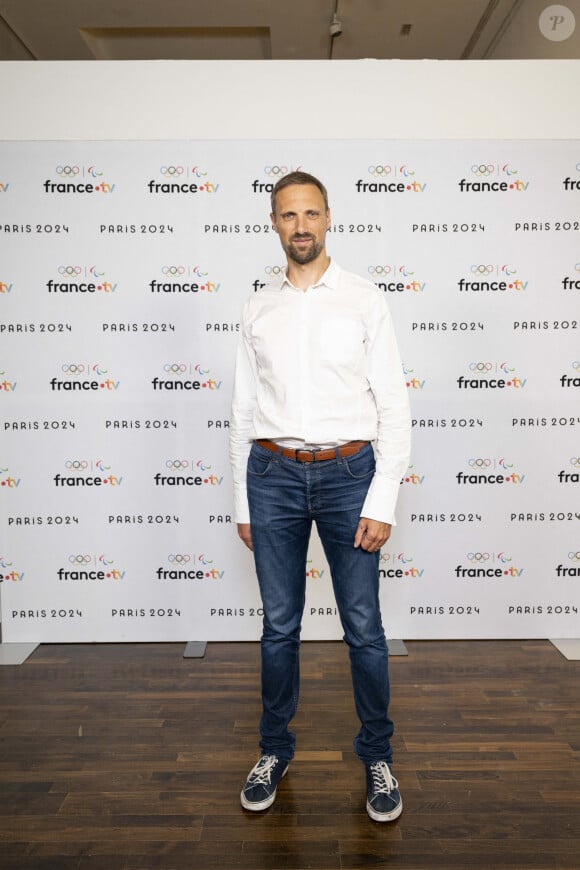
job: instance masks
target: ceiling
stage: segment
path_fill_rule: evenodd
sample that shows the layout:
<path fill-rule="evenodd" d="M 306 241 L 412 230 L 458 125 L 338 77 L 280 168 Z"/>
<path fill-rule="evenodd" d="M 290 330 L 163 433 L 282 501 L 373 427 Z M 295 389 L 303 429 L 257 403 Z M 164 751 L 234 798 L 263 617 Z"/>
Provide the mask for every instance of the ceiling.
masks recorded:
<path fill-rule="evenodd" d="M 0 0 L 0 60 L 119 60 L 174 59 L 210 60 L 399 58 L 404 59 L 485 59 L 580 58 L 580 0 L 566 0 L 558 5 L 549 0 Z M 577 26 L 569 37 L 556 41 L 543 35 L 538 24 L 541 13 L 553 4 L 566 9 L 566 23 L 574 16 Z M 554 36 L 563 33 L 558 15 L 551 19 Z M 330 29 L 335 14 L 339 22 L 334 29 L 343 31 L 331 38 Z"/>

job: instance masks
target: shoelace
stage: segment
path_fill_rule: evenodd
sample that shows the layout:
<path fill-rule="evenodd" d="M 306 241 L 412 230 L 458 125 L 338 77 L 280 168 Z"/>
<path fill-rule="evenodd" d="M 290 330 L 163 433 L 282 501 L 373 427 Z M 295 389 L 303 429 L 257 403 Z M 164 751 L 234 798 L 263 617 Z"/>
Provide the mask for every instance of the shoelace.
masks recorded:
<path fill-rule="evenodd" d="M 278 758 L 274 755 L 265 755 L 267 756 L 262 756 L 250 773 L 248 777 L 248 782 L 252 785 L 269 785 L 270 783 L 272 771 L 278 762 Z"/>
<path fill-rule="evenodd" d="M 393 776 L 387 763 L 382 761 L 371 764 L 371 772 L 373 779 L 373 789 L 376 794 L 390 794 L 392 790 L 398 788 L 398 782 Z"/>

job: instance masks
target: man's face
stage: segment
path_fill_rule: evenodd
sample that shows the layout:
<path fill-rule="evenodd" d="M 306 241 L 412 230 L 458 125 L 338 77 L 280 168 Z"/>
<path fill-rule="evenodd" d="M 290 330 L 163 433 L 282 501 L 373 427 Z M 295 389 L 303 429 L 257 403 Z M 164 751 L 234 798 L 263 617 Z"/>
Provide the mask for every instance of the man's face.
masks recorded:
<path fill-rule="evenodd" d="M 309 184 L 302 185 L 294 184 L 281 189 L 276 196 L 276 211 L 271 216 L 273 227 L 279 235 L 282 246 L 288 258 L 299 264 L 306 264 L 316 259 L 325 248 L 325 236 L 330 220 L 330 212 L 325 208 L 323 195 L 315 185 Z"/>

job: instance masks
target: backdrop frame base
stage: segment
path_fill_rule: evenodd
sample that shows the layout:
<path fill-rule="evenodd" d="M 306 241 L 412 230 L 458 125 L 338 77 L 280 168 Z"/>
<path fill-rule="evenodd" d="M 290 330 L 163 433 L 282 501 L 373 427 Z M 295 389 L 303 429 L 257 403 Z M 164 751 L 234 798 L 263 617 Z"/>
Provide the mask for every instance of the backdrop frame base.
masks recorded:
<path fill-rule="evenodd" d="M 28 658 L 36 649 L 40 643 L 30 643 L 20 642 L 18 643 L 0 643 L 0 666 L 13 665 L 19 665 L 25 662 Z"/>
<path fill-rule="evenodd" d="M 580 660 L 580 638 L 564 638 L 560 639 L 550 639 L 550 641 L 567 660 L 572 661 L 576 661 Z"/>
<path fill-rule="evenodd" d="M 205 655 L 207 644 L 207 642 L 203 641 L 189 641 L 186 645 L 183 655 L 184 658 L 203 658 Z"/>

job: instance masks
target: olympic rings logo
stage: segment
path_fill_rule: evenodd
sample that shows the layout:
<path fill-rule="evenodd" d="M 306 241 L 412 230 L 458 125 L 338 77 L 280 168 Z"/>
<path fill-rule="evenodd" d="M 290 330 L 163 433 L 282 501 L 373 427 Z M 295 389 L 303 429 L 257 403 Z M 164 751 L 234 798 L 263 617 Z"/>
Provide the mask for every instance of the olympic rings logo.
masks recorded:
<path fill-rule="evenodd" d="M 487 468 L 491 466 L 492 460 L 488 458 L 473 458 L 468 461 L 469 467 L 482 468 Z"/>
<path fill-rule="evenodd" d="M 268 275 L 277 276 L 285 273 L 285 266 L 266 266 L 264 271 Z"/>
<path fill-rule="evenodd" d="M 483 562 L 488 561 L 491 557 L 489 553 L 483 552 L 469 552 L 467 556 L 468 561 L 475 562 Z"/>
<path fill-rule="evenodd" d="M 164 364 L 164 371 L 175 374 L 176 373 L 183 373 L 187 371 L 187 366 L 184 364 L 179 364 L 176 363 L 172 364 Z"/>
<path fill-rule="evenodd" d="M 72 266 L 60 266 L 58 269 L 58 273 L 63 276 L 79 276 L 82 272 L 82 268 L 78 266 Z"/>
<path fill-rule="evenodd" d="M 85 370 L 85 366 L 82 364 L 62 364 L 61 369 L 64 373 L 73 375 L 78 374 L 82 374 Z"/>
<path fill-rule="evenodd" d="M 172 166 L 162 166 L 160 169 L 160 173 L 165 176 L 179 176 L 183 174 L 184 170 L 184 166 L 176 166 L 170 165 Z"/>
<path fill-rule="evenodd" d="M 476 164 L 471 166 L 471 172 L 476 175 L 483 176 L 488 176 L 494 173 L 495 169 L 495 166 L 491 164 Z"/>
<path fill-rule="evenodd" d="M 68 165 L 60 165 L 56 167 L 56 173 L 61 176 L 73 177 L 79 174 L 80 170 L 79 166 L 75 165 L 74 166 Z"/>
<path fill-rule="evenodd" d="M 170 563 L 183 564 L 187 564 L 191 559 L 190 555 L 186 554 L 171 554 L 168 556 L 168 560 Z"/>
<path fill-rule="evenodd" d="M 87 469 L 89 464 L 86 460 L 69 460 L 65 462 L 65 467 L 68 469 L 79 470 L 83 470 Z"/>
<path fill-rule="evenodd" d="M 494 266 L 489 264 L 485 265 L 486 264 L 481 264 L 477 265 L 472 265 L 469 270 L 474 274 L 491 274 L 494 270 Z"/>
<path fill-rule="evenodd" d="M 180 469 L 184 469 L 188 468 L 190 464 L 188 460 L 166 460 L 165 465 L 167 468 Z"/>
<path fill-rule="evenodd" d="M 369 274 L 376 276 L 385 276 L 391 273 L 392 270 L 390 266 L 386 265 L 379 265 L 375 266 L 369 266 L 368 269 Z"/>
<path fill-rule="evenodd" d="M 489 362 L 473 362 L 469 364 L 469 368 L 471 371 L 482 372 L 488 372 L 493 368 L 493 364 Z"/>
<path fill-rule="evenodd" d="M 84 565 L 88 564 L 93 560 L 93 556 L 87 555 L 77 554 L 79 555 L 70 555 L 68 559 L 69 563 L 74 564 L 80 565 Z"/>
<path fill-rule="evenodd" d="M 568 553 L 568 558 L 573 561 L 580 561 L 580 551 L 576 551 L 574 552 L 572 551 Z"/>
<path fill-rule="evenodd" d="M 268 176 L 280 177 L 286 175 L 289 171 L 287 166 L 271 165 L 273 166 L 264 166 L 264 173 Z"/>
<path fill-rule="evenodd" d="M 161 270 L 162 274 L 166 275 L 175 276 L 179 275 L 180 276 L 186 272 L 185 267 L 180 265 L 181 266 L 163 266 Z"/>
<path fill-rule="evenodd" d="M 388 165 L 369 165 L 368 168 L 368 173 L 373 176 L 385 176 L 389 175 L 392 171 L 392 167 Z"/>
<path fill-rule="evenodd" d="M 580 457 L 571 457 L 570 462 L 572 466 L 577 468 L 580 467 Z"/>

